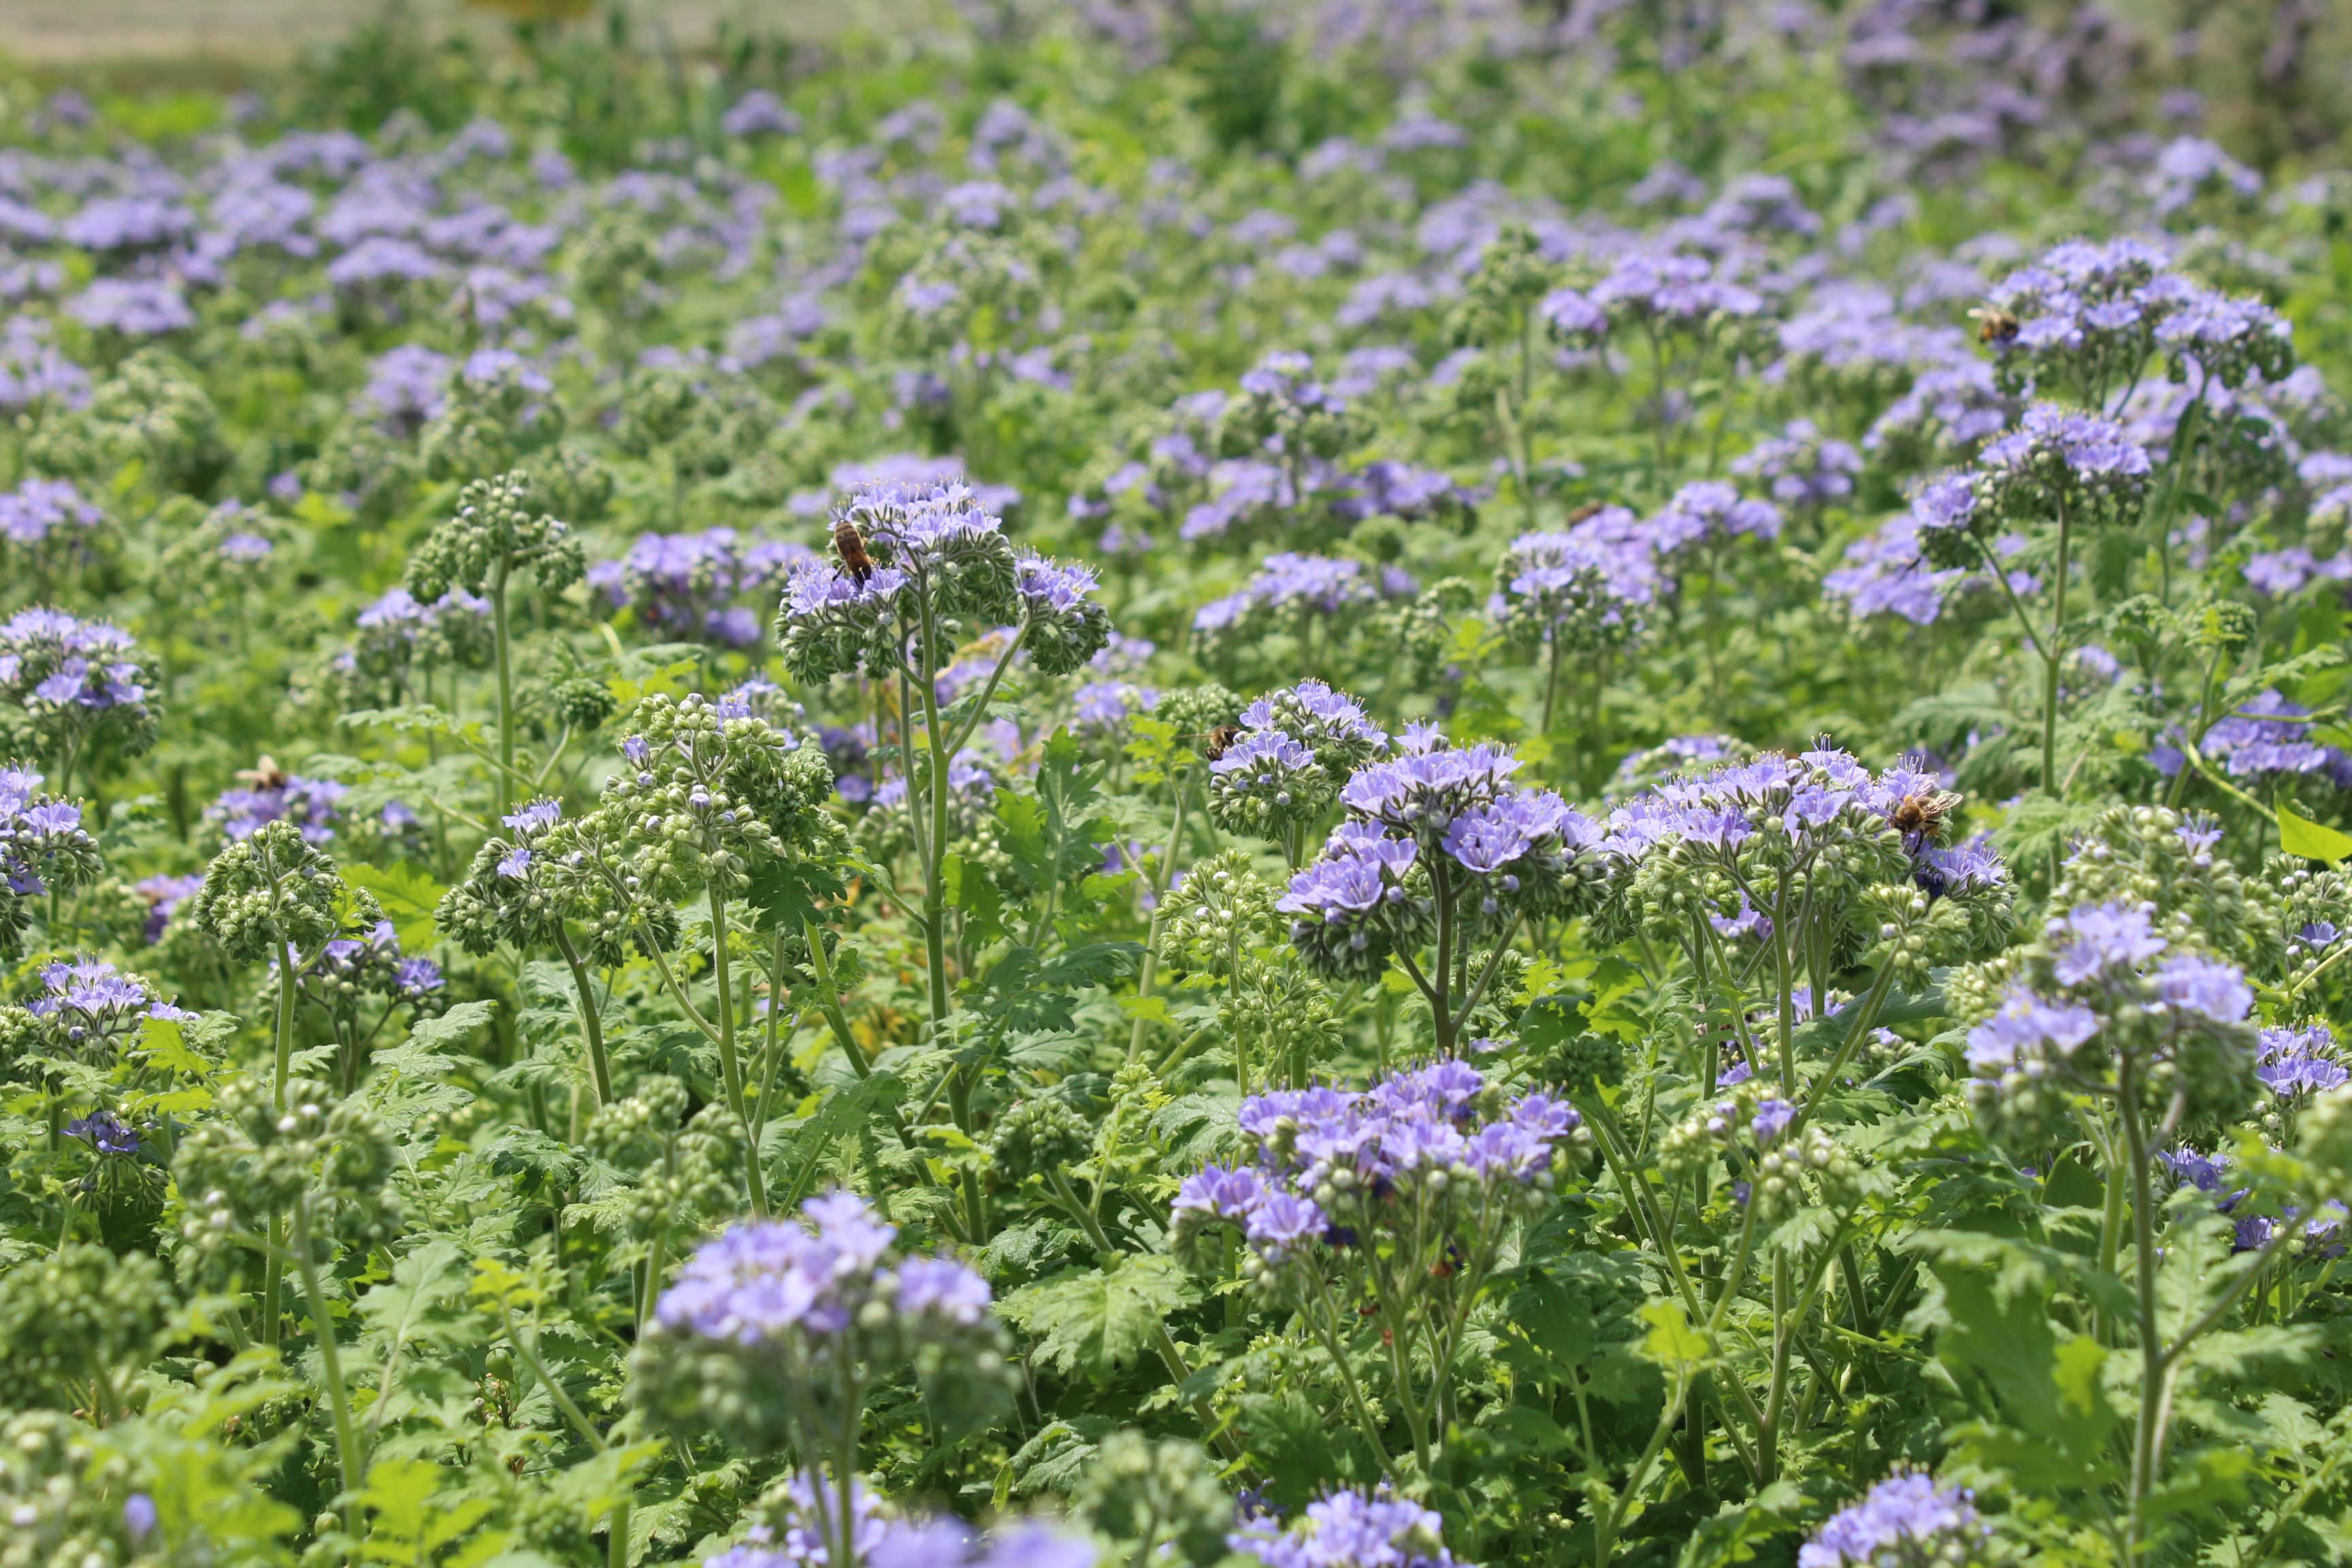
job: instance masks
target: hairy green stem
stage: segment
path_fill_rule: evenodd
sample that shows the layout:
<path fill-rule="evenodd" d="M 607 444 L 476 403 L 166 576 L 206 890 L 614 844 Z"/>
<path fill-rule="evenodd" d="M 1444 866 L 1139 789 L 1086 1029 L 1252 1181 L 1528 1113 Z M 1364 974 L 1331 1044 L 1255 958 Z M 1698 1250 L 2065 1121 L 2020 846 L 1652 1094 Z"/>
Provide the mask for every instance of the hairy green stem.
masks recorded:
<path fill-rule="evenodd" d="M 715 879 L 709 885 L 708 897 L 711 919 L 714 969 L 718 997 L 719 1044 L 723 1079 L 730 1110 L 747 1133 L 746 1177 L 751 1209 L 756 1216 L 768 1212 L 758 1147 L 750 1139 L 751 1124 L 735 1038 L 736 1020 L 732 996 L 724 895 Z"/>
<path fill-rule="evenodd" d="M 600 1008 L 583 963 L 560 921 L 555 926 L 554 942 L 572 977 L 595 1095 L 600 1109 L 613 1102 L 613 1081 L 602 1032 Z"/>
<path fill-rule="evenodd" d="M 293 1207 L 292 1245 L 319 1347 L 334 1428 L 341 1487 L 345 1530 L 356 1539 L 359 1533 L 358 1490 L 365 1479 L 366 1456 L 360 1444 L 342 1373 L 338 1342 L 320 1281 L 311 1241 L 309 1194 L 298 1195 Z"/>

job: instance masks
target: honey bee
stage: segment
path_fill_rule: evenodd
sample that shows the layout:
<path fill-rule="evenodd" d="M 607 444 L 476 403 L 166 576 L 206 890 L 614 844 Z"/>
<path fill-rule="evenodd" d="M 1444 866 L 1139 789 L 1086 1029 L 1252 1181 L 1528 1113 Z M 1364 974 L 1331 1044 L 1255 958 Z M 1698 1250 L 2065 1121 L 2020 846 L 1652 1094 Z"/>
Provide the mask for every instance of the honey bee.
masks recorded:
<path fill-rule="evenodd" d="M 1596 500 L 1582 503 L 1569 513 L 1566 521 L 1571 526 L 1595 516 L 1604 510 L 1603 503 Z"/>
<path fill-rule="evenodd" d="M 861 587 L 871 578 L 875 568 L 864 538 L 856 522 L 848 517 L 842 517 L 835 523 L 831 541 L 841 563 L 841 569 L 846 571 Z"/>
<path fill-rule="evenodd" d="M 1924 841 L 1937 836 L 1947 815 L 1961 802 L 1962 795 L 1953 791 L 1937 790 L 1923 794 L 1908 795 L 1898 801 L 1890 814 L 1889 823 L 1908 840 Z"/>
<path fill-rule="evenodd" d="M 267 753 L 258 758 L 254 768 L 237 771 L 234 775 L 238 781 L 256 790 L 273 790 L 284 788 L 289 781 L 289 774 Z"/>
<path fill-rule="evenodd" d="M 1211 762 L 1221 760 L 1231 746 L 1244 733 L 1238 726 L 1229 724 L 1217 727 L 1207 734 L 1204 751 L 1205 759 Z"/>
<path fill-rule="evenodd" d="M 1986 306 L 1971 310 L 1969 316 L 1978 322 L 1978 336 L 1979 342 L 1987 345 L 2010 342 L 2017 337 L 2020 330 L 2020 322 L 2014 314 L 1996 307 Z"/>

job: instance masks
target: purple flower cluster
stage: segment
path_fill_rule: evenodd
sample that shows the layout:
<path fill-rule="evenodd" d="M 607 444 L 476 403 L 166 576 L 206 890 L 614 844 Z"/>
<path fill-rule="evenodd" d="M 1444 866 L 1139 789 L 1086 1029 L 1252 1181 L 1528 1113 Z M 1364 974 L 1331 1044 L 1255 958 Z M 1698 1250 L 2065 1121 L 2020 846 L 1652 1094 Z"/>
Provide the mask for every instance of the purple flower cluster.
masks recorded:
<path fill-rule="evenodd" d="M 861 1568 L 1096 1568 L 1097 1551 L 1089 1540 L 1044 1523 L 1024 1521 L 1001 1524 L 985 1536 L 952 1516 L 908 1516 L 887 1512 L 863 1480 L 852 1480 L 848 1553 Z M 840 1559 L 829 1544 L 840 1529 L 837 1483 L 829 1476 L 799 1469 L 785 1481 L 782 1517 L 753 1527 L 746 1542 L 704 1560 L 703 1568 L 824 1568 Z"/>
<path fill-rule="evenodd" d="M 2105 1064 L 2084 1054 L 2094 1038 L 2106 1038 L 2112 1053 L 2139 1049 L 2141 1036 L 2152 1033 L 2159 1050 L 2186 1042 L 2211 1042 L 2226 1056 L 2240 1050 L 2235 1041 L 2254 1004 L 2252 988 L 2235 965 L 2179 945 L 2156 930 L 2147 909 L 2116 903 L 2084 905 L 2048 921 L 2038 945 L 2040 958 L 2009 986 L 1995 1011 L 1974 1026 L 1967 1037 L 1967 1058 L 1981 1082 L 2034 1081 L 2057 1074 L 2098 1079 Z"/>
<path fill-rule="evenodd" d="M 1093 597 L 1100 584 L 1094 569 L 1081 563 L 1061 563 L 1033 553 L 1024 553 L 1016 558 L 1014 585 L 1022 623 L 1024 653 L 1040 672 L 1056 677 L 1078 671 L 1105 647 L 1111 634 L 1108 614 Z"/>
<path fill-rule="evenodd" d="M 1192 617 L 1195 636 L 1211 647 L 1277 630 L 1300 631 L 1318 620 L 1328 621 L 1378 604 L 1385 597 L 1413 592 L 1411 580 L 1392 572 L 1377 576 L 1360 562 L 1283 552 L 1266 557 L 1257 575 L 1237 592 L 1202 605 Z"/>
<path fill-rule="evenodd" d="M 44 1021 L 53 1049 L 93 1060 L 149 1020 L 175 1021 L 193 1019 L 195 1015 L 161 999 L 142 977 L 121 971 L 112 962 L 85 954 L 69 961 L 54 961 L 40 967 L 42 993 L 26 1004 L 26 1010 Z"/>
<path fill-rule="evenodd" d="M 68 480 L 28 477 L 13 490 L 0 493 L 0 542 L 32 552 L 55 537 L 68 538 L 89 531 L 104 520 L 104 513 Z"/>
<path fill-rule="evenodd" d="M 223 792 L 205 811 L 205 819 L 217 826 L 226 842 L 243 841 L 268 823 L 287 819 L 296 825 L 306 843 L 325 844 L 333 838 L 342 799 L 349 794 L 349 786 L 338 781 L 311 779 L 282 773 L 265 758 L 260 767 L 247 775 L 247 782 Z"/>
<path fill-rule="evenodd" d="M 1554 1152 L 1581 1123 L 1572 1106 L 1536 1090 L 1481 1118 L 1490 1097 L 1483 1074 L 1459 1060 L 1399 1072 L 1363 1092 L 1326 1088 L 1262 1093 L 1243 1103 L 1240 1128 L 1258 1147 L 1255 1164 L 1209 1167 L 1184 1181 L 1173 1204 L 1172 1224 L 1190 1234 L 1220 1221 L 1235 1224 L 1264 1263 L 1275 1268 L 1318 1243 L 1342 1249 L 1366 1243 L 1370 1226 L 1396 1222 L 1401 1209 L 1415 1203 L 1452 1203 L 1475 1212 L 1486 1189 L 1548 1189 Z"/>
<path fill-rule="evenodd" d="M 1604 542 L 1591 533 L 1536 532 L 1517 536 L 1496 566 L 1496 590 L 1488 611 L 1521 644 L 1583 649 L 1610 646 L 1633 637 L 1641 628 L 1640 610 L 1656 597 L 1661 578 L 1647 549 Z"/>
<path fill-rule="evenodd" d="M 65 742 L 112 719 L 134 728 L 152 727 L 145 672 L 136 659 L 131 635 L 107 622 L 83 620 L 58 609 L 37 607 L 21 611 L 0 626 L 0 700 L 20 706 Z"/>
<path fill-rule="evenodd" d="M 982 1323 L 992 1300 L 987 1283 L 964 1265 L 944 1257 L 893 1259 L 890 1250 L 898 1232 L 859 1196 L 837 1190 L 802 1204 L 803 1223 L 759 1220 L 738 1225 L 697 1250 L 656 1303 L 655 1319 L 664 1331 L 748 1349 L 820 1340 L 841 1346 L 873 1305 L 903 1326 L 922 1320 L 967 1328 Z"/>
<path fill-rule="evenodd" d="M 1860 452 L 1852 443 L 1825 437 L 1812 421 L 1800 418 L 1786 425 L 1780 436 L 1763 440 L 1730 465 L 1734 475 L 1765 479 L 1771 500 L 1782 506 L 1816 510 L 1851 497 L 1863 465 Z"/>
<path fill-rule="evenodd" d="M 132 885 L 132 889 L 146 904 L 149 911 L 143 929 L 143 940 L 151 945 L 161 940 L 181 905 L 198 892 L 204 880 L 201 872 L 179 875 L 161 874 L 143 879 Z"/>
<path fill-rule="evenodd" d="M 1799 1568 L 1882 1568 L 1889 1563 L 1943 1561 L 1938 1552 L 1948 1547 L 1962 1550 L 1983 1537 L 1990 1528 L 1980 1521 L 1967 1489 L 1939 1489 L 1926 1473 L 1897 1474 L 1874 1485 L 1863 1500 L 1834 1515 L 1798 1551 Z"/>
<path fill-rule="evenodd" d="M 1779 537 L 1783 521 L 1779 508 L 1769 501 L 1741 497 L 1735 486 L 1720 480 L 1699 480 L 1682 486 L 1664 509 L 1641 524 L 1641 531 L 1658 558 L 1672 558 L 1703 548 L 1717 547 L 1739 536 L 1750 536 L 1769 542 Z"/>
<path fill-rule="evenodd" d="M 68 313 L 91 329 L 114 332 L 128 338 L 150 338 L 180 331 L 195 325 L 195 314 L 176 285 L 163 279 L 100 278 L 94 280 L 68 305 Z"/>
<path fill-rule="evenodd" d="M 1024 604 L 1013 549 L 983 496 L 961 481 L 908 485 L 887 479 L 863 484 L 835 514 L 835 530 L 854 528 L 864 541 L 875 565 L 859 574 L 814 554 L 791 569 L 778 621 L 786 669 L 806 683 L 864 666 L 895 668 L 905 656 L 904 639 L 897 628 L 901 616 L 1001 625 L 1016 619 Z M 1097 639 L 1076 661 L 1082 664 L 1101 644 Z M 1055 577 L 1055 587 L 1068 588 L 1069 580 Z"/>
<path fill-rule="evenodd" d="M 1396 755 L 1359 768 L 1339 791 L 1347 819 L 1330 834 L 1318 858 L 1295 874 L 1276 908 L 1293 917 L 1292 942 L 1317 967 L 1349 977 L 1368 978 L 1383 969 L 1392 952 L 1422 944 L 1434 931 L 1453 924 L 1502 929 L 1518 919 L 1571 913 L 1591 901 L 1612 874 L 1612 861 L 1601 851 L 1601 828 L 1550 791 L 1523 788 L 1509 783 L 1520 762 L 1491 743 L 1455 749 L 1427 726 L 1415 726 L 1400 739 Z"/>
<path fill-rule="evenodd" d="M 1392 1494 L 1385 1486 L 1370 1494 L 1349 1489 L 1334 1492 L 1308 1505 L 1300 1520 L 1286 1529 L 1276 1520 L 1264 1516 L 1249 1519 L 1227 1539 L 1231 1551 L 1256 1560 L 1265 1568 L 1454 1568 L 1454 1560 L 1441 1542 L 1442 1520 L 1435 1511 Z"/>
<path fill-rule="evenodd" d="M 19 898 L 45 893 L 53 882 L 68 885 L 82 879 L 98 866 L 98 849 L 94 839 L 83 826 L 79 804 L 39 792 L 44 775 L 20 767 L 0 765 L 0 886 Z"/>
<path fill-rule="evenodd" d="M 330 994 L 330 1006 L 334 1005 L 338 994 L 349 994 L 362 991 L 381 993 L 405 1001 L 417 1001 L 442 989 L 445 978 L 437 963 L 425 956 L 404 955 L 391 921 L 376 921 L 361 935 L 334 937 L 326 942 L 300 979 L 322 982 Z"/>
<path fill-rule="evenodd" d="M 587 581 L 615 607 L 631 606 L 643 625 L 670 636 L 739 648 L 755 646 L 763 632 L 761 618 L 733 600 L 772 587 L 792 572 L 818 559 L 804 544 L 767 541 L 744 542 L 733 528 L 715 528 L 695 534 L 641 533 L 622 560 L 597 563 L 588 569 Z"/>
<path fill-rule="evenodd" d="M 1244 709 L 1238 721 L 1246 734 L 1275 731 L 1305 748 L 1335 776 L 1387 752 L 1391 738 L 1370 719 L 1361 702 L 1323 681 L 1312 679 L 1260 696 Z"/>
<path fill-rule="evenodd" d="M 2337 1058 L 2336 1042 L 2329 1026 L 2322 1021 L 2299 1027 L 2266 1027 L 2258 1032 L 2256 1077 L 2282 1100 L 2299 1101 L 2316 1094 L 2340 1088 L 2352 1079 L 2352 1074 Z"/>
<path fill-rule="evenodd" d="M 1617 808 L 1603 826 L 1602 848 L 1638 861 L 1668 846 L 1685 846 L 1715 858 L 1737 859 L 1744 851 L 1787 858 L 1798 864 L 1833 846 L 1861 847 L 1874 834 L 1889 833 L 1899 808 L 1931 800 L 1942 792 L 1942 779 L 1910 760 L 1875 774 L 1847 752 L 1825 747 L 1793 756 L 1769 752 L 1701 774 L 1672 780 Z M 1978 841 L 1944 848 L 1927 832 L 1893 834 L 1914 879 L 1933 879 L 1935 897 L 2003 891 L 2008 882 L 2006 870 L 1986 845 Z"/>
<path fill-rule="evenodd" d="M 2276 689 L 2268 689 L 2241 704 L 2232 713 L 2210 725 L 2197 746 L 2201 756 L 2220 763 L 2233 778 L 2280 779 L 2301 776 L 2323 777 L 2340 787 L 2352 787 L 2352 754 L 2314 740 L 2315 725 L 2308 720 L 2309 710 L 2285 700 Z M 2187 764 L 2176 734 L 2150 750 L 2150 763 L 2168 777 Z"/>
<path fill-rule="evenodd" d="M 1702 256 L 1643 250 L 1627 255 L 1585 295 L 1590 303 L 1615 319 L 1685 329 L 1699 328 L 1719 318 L 1738 319 L 1756 315 L 1765 308 L 1762 295 L 1732 275 L 1728 266 Z"/>

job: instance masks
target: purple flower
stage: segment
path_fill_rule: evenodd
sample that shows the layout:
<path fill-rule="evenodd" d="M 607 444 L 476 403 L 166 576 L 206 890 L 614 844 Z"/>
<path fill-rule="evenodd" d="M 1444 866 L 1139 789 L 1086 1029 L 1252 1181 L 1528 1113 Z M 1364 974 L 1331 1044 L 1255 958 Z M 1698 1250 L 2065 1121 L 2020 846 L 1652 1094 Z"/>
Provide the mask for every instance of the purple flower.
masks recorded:
<path fill-rule="evenodd" d="M 163 280 L 101 278 L 94 280 L 67 306 L 70 314 L 89 327 L 135 338 L 158 336 L 194 326 L 197 319 L 175 285 Z"/>
<path fill-rule="evenodd" d="M 1172 1206 L 1179 1213 L 1188 1210 L 1223 1219 L 1243 1220 L 1255 1211 L 1266 1191 L 1256 1172 L 1245 1167 L 1232 1169 L 1212 1165 L 1184 1180 Z"/>
<path fill-rule="evenodd" d="M 2232 1024 L 2242 1021 L 2253 1005 L 2252 992 L 2242 973 L 2234 965 L 2192 953 L 2182 952 L 2168 957 L 2154 973 L 2158 996 L 2176 1010 L 2199 1015 L 2215 1023 Z"/>
<path fill-rule="evenodd" d="M 1325 1215 L 1312 1200 L 1290 1193 L 1277 1192 L 1267 1194 L 1249 1214 L 1244 1233 L 1251 1245 L 1270 1260 L 1278 1260 L 1290 1251 L 1321 1237 L 1328 1224 Z"/>
<path fill-rule="evenodd" d="M 2259 1031 L 2257 1077 L 2280 1099 L 2294 1100 L 2339 1088 L 2352 1080 L 2352 1073 L 2335 1058 L 2335 1041 L 2331 1029 L 2323 1022 L 2299 1028 L 2270 1027 Z"/>
<path fill-rule="evenodd" d="M 2063 1057 L 2090 1039 L 2100 1030 L 2099 1019 L 2090 1008 L 2077 1004 L 2051 1002 L 2018 986 L 2008 994 L 1998 1011 L 1970 1030 L 1967 1039 L 1967 1059 L 1973 1068 L 1996 1071 L 2032 1064 L 2053 1053 Z"/>
<path fill-rule="evenodd" d="M 2113 903 L 2076 908 L 2063 921 L 2053 922 L 2053 942 L 2056 949 L 2053 973 L 2062 984 L 2075 985 L 2104 976 L 2116 970 L 2130 971 L 2166 949 L 2168 942 L 2151 931 L 2148 915 L 2138 910 Z"/>
<path fill-rule="evenodd" d="M 1916 1473 L 1893 1476 L 1874 1486 L 1863 1500 L 1834 1515 L 1798 1552 L 1799 1568 L 1876 1568 L 1889 1561 L 1935 1560 L 1935 1549 L 1946 1541 L 1961 1546 L 1985 1532 L 1965 1489 L 1938 1489 L 1929 1476 Z"/>
<path fill-rule="evenodd" d="M 1350 1490 L 1335 1492 L 1307 1506 L 1302 1519 L 1286 1530 L 1271 1517 L 1250 1517 L 1227 1540 L 1232 1551 L 1255 1558 L 1265 1568 L 1454 1568 L 1454 1560 L 1443 1544 L 1441 1516 L 1417 1503 L 1395 1497 L 1385 1487 L 1370 1494 Z"/>

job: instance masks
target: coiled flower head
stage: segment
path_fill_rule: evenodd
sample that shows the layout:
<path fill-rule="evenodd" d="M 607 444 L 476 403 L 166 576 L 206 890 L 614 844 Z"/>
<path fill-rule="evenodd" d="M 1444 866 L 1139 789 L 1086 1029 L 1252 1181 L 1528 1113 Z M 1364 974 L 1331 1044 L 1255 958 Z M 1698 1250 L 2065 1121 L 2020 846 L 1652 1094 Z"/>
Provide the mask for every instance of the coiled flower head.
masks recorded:
<path fill-rule="evenodd" d="M 275 956 L 289 944 L 299 951 L 316 949 L 335 933 L 337 900 L 341 885 L 332 862 L 289 820 L 264 824 L 247 837 L 227 845 L 207 868 L 191 913 L 196 927 L 220 942 L 230 957 L 245 963 Z"/>
<path fill-rule="evenodd" d="M 509 572 L 529 569 L 542 594 L 552 595 L 581 580 L 586 568 L 582 545 L 564 522 L 530 509 L 530 478 L 520 469 L 468 482 L 459 493 L 455 515 L 436 527 L 408 562 L 404 584 L 419 602 L 437 602 L 454 587 L 481 595 L 503 584 Z"/>

